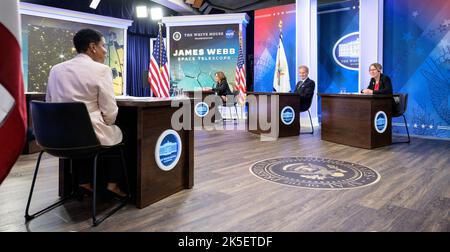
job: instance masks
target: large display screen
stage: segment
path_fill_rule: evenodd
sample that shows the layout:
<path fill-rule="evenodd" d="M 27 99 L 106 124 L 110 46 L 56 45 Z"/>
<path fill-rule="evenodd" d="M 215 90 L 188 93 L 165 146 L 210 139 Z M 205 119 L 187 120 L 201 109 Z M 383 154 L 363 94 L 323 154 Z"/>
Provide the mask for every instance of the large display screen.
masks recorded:
<path fill-rule="evenodd" d="M 49 71 L 56 64 L 63 62 L 72 58 L 77 54 L 72 41 L 74 36 L 78 30 L 85 28 L 95 29 L 103 34 L 105 38 L 108 52 L 105 64 L 111 66 L 113 77 L 114 93 L 121 96 L 124 82 L 123 76 L 124 72 L 124 34 L 122 29 L 99 26 L 41 17 L 25 15 L 21 15 L 22 29 L 22 38 L 24 81 L 26 92 L 45 92 L 48 80 Z"/>
<path fill-rule="evenodd" d="M 215 73 L 219 71 L 224 72 L 230 86 L 233 90 L 235 82 L 234 78 L 235 74 L 239 47 L 239 24 L 225 24 L 223 25 L 180 26 L 171 27 L 169 36 L 170 40 L 170 68 L 171 86 L 188 91 L 198 90 L 204 88 L 215 87 L 214 77 Z"/>

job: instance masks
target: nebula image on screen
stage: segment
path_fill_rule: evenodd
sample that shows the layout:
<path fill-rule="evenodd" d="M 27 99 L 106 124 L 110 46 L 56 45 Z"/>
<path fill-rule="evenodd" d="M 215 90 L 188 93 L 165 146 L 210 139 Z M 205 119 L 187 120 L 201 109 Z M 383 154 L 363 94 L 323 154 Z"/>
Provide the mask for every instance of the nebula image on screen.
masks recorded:
<path fill-rule="evenodd" d="M 23 64 L 25 90 L 28 92 L 45 92 L 48 80 L 49 72 L 53 66 L 60 63 L 71 59 L 77 55 L 76 49 L 73 44 L 73 38 L 77 31 L 81 29 L 88 28 L 94 29 L 102 33 L 106 41 L 107 56 L 105 64 L 111 67 L 113 79 L 114 92 L 117 96 L 122 94 L 124 67 L 124 37 L 121 29 L 84 24 L 61 20 L 22 15 L 22 32 Z"/>

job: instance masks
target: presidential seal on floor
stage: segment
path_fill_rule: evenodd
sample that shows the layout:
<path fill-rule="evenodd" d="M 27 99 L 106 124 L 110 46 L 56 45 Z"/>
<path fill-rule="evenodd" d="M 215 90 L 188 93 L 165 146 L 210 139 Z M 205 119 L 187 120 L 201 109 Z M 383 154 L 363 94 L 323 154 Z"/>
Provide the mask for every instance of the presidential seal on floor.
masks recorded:
<path fill-rule="evenodd" d="M 252 165 L 250 168 L 251 173 L 260 178 L 269 181 L 285 185 L 305 188 L 338 190 L 341 189 L 351 189 L 370 185 L 379 181 L 380 175 L 373 169 L 354 163 L 344 161 L 315 157 L 286 157 L 282 158 L 273 158 L 260 161 Z"/>

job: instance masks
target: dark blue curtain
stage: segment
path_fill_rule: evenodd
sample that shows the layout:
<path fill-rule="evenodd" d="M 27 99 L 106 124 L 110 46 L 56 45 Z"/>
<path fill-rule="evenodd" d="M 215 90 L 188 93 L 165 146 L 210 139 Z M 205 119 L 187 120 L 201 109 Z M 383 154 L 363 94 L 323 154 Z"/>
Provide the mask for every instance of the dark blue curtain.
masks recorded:
<path fill-rule="evenodd" d="M 128 95 L 141 97 L 146 96 L 150 96 L 150 87 L 147 79 L 149 62 L 150 58 L 150 51 L 149 38 L 145 36 L 134 34 L 128 34 L 127 55 L 127 82 L 126 91 Z"/>

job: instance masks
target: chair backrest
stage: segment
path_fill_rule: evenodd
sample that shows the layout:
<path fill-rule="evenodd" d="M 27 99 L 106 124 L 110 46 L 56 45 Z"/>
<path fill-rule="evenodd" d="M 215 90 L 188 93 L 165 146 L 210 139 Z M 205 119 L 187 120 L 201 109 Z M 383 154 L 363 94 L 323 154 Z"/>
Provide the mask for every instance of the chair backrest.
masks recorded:
<path fill-rule="evenodd" d="M 309 98 L 301 98 L 300 101 L 300 112 L 308 111 L 310 108 L 312 104 L 313 98 L 313 96 L 309 97 L 311 98 L 307 97 Z"/>
<path fill-rule="evenodd" d="M 33 123 L 33 127 L 37 143 L 46 151 L 52 153 L 52 150 L 60 151 L 87 148 L 94 148 L 100 146 L 100 142 L 96 136 L 85 104 L 81 102 L 59 103 L 50 103 L 38 101 L 31 101 L 31 112 Z"/>
<path fill-rule="evenodd" d="M 227 95 L 227 102 L 225 102 L 224 101 L 223 106 L 235 106 L 238 100 L 237 98 L 240 92 L 239 90 L 236 90 L 232 92 L 232 95 Z"/>
<path fill-rule="evenodd" d="M 398 93 L 400 94 L 395 94 L 393 95 L 394 101 L 393 115 L 391 116 L 395 117 L 402 116 L 405 112 L 407 108 L 408 95 L 407 93 L 403 94 L 404 93 Z"/>

